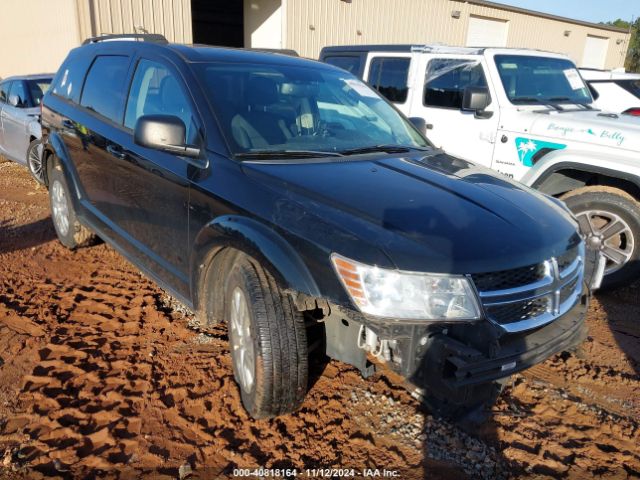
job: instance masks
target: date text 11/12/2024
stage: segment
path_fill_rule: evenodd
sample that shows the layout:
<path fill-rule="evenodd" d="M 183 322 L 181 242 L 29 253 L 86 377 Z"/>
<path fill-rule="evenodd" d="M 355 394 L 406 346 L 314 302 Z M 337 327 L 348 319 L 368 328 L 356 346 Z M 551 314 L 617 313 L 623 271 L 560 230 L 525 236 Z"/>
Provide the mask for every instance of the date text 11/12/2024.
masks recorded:
<path fill-rule="evenodd" d="M 299 470 L 295 469 L 281 469 L 258 468 L 254 469 L 233 469 L 233 478 L 249 477 L 268 478 L 335 478 L 398 478 L 400 473 L 396 470 L 371 468 L 359 469 L 337 468 L 311 468 Z"/>

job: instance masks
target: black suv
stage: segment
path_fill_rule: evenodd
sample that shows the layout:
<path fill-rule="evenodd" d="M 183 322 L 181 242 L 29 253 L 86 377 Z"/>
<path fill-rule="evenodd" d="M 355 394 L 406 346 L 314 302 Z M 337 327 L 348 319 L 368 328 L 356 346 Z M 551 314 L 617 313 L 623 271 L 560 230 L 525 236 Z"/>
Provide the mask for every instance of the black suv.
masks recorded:
<path fill-rule="evenodd" d="M 54 224 L 60 241 L 70 249 L 89 244 L 96 233 L 209 324 L 227 321 L 234 372 L 246 408 L 254 418 L 284 414 L 298 407 L 306 394 L 310 351 L 317 348 L 330 357 L 351 363 L 366 376 L 383 363 L 403 375 L 432 406 L 449 414 L 494 400 L 503 379 L 581 341 L 588 294 L 583 284 L 584 248 L 575 222 L 562 203 L 431 147 L 420 131 L 383 98 L 351 74 L 327 64 L 273 53 L 169 44 L 155 37 L 136 37 L 136 41 L 111 41 L 106 37 L 89 41 L 69 54 L 43 101 L 44 156 Z"/>

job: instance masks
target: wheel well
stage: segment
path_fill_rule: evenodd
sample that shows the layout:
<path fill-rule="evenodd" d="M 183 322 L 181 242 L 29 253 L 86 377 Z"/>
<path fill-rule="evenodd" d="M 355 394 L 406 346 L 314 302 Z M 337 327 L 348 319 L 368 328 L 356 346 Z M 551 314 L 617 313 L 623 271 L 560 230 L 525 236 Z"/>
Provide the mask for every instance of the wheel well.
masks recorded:
<path fill-rule="evenodd" d="M 54 161 L 55 157 L 54 153 L 50 151 L 44 150 L 43 155 L 42 161 L 43 175 L 44 182 L 47 187 L 49 186 L 48 172 L 49 164 L 50 161 Z"/>
<path fill-rule="evenodd" d="M 626 192 L 637 200 L 640 200 L 640 186 L 632 181 L 610 175 L 600 172 L 591 172 L 573 169 L 563 169 L 549 175 L 542 183 L 537 186 L 539 190 L 550 195 L 559 196 L 576 189 L 588 186 L 607 186 L 617 188 Z"/>
<path fill-rule="evenodd" d="M 330 313 L 329 302 L 325 299 L 312 297 L 288 288 L 280 274 L 270 262 L 260 258 L 249 252 L 230 246 L 216 246 L 209 251 L 198 264 L 199 271 L 196 277 L 194 305 L 199 321 L 206 325 L 207 319 L 215 324 L 223 320 L 225 308 L 223 291 L 226 275 L 231 268 L 238 254 L 245 254 L 260 264 L 276 281 L 281 287 L 283 291 L 291 296 L 297 309 L 304 314 L 319 319 Z"/>

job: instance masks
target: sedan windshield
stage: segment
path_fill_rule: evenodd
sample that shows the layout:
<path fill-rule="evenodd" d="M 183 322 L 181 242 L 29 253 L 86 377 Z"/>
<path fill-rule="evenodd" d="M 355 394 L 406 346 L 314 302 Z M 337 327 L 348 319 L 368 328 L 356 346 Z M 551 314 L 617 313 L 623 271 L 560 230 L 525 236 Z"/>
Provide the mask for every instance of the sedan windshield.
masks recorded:
<path fill-rule="evenodd" d="M 495 55 L 495 61 L 504 89 L 512 104 L 541 104 L 566 103 L 589 104 L 593 101 L 589 91 L 573 63 L 567 59 L 522 55 Z"/>
<path fill-rule="evenodd" d="M 281 157 L 344 155 L 373 151 L 391 152 L 428 147 L 428 143 L 411 124 L 373 90 L 348 72 L 269 64 L 228 64 L 197 64 L 197 73 L 205 88 L 232 152 L 240 158 L 264 157 L 273 159 L 276 152 Z"/>

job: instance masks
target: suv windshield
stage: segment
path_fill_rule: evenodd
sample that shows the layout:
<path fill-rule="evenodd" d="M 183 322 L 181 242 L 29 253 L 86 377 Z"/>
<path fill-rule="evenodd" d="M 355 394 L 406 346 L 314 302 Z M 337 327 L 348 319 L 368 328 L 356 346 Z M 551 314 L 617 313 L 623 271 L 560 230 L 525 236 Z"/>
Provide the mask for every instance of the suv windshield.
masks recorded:
<path fill-rule="evenodd" d="M 593 101 L 588 89 L 573 63 L 567 59 L 519 55 L 495 55 L 495 62 L 505 91 L 510 101 L 515 104 L 566 103 L 589 104 Z"/>
<path fill-rule="evenodd" d="M 205 63 L 196 65 L 196 70 L 218 117 L 221 127 L 234 154 L 246 157 L 254 153 L 270 154 L 275 152 L 298 154 L 306 152 L 351 154 L 363 148 L 384 151 L 427 147 L 428 143 L 411 124 L 373 90 L 347 72 L 282 65 Z"/>

